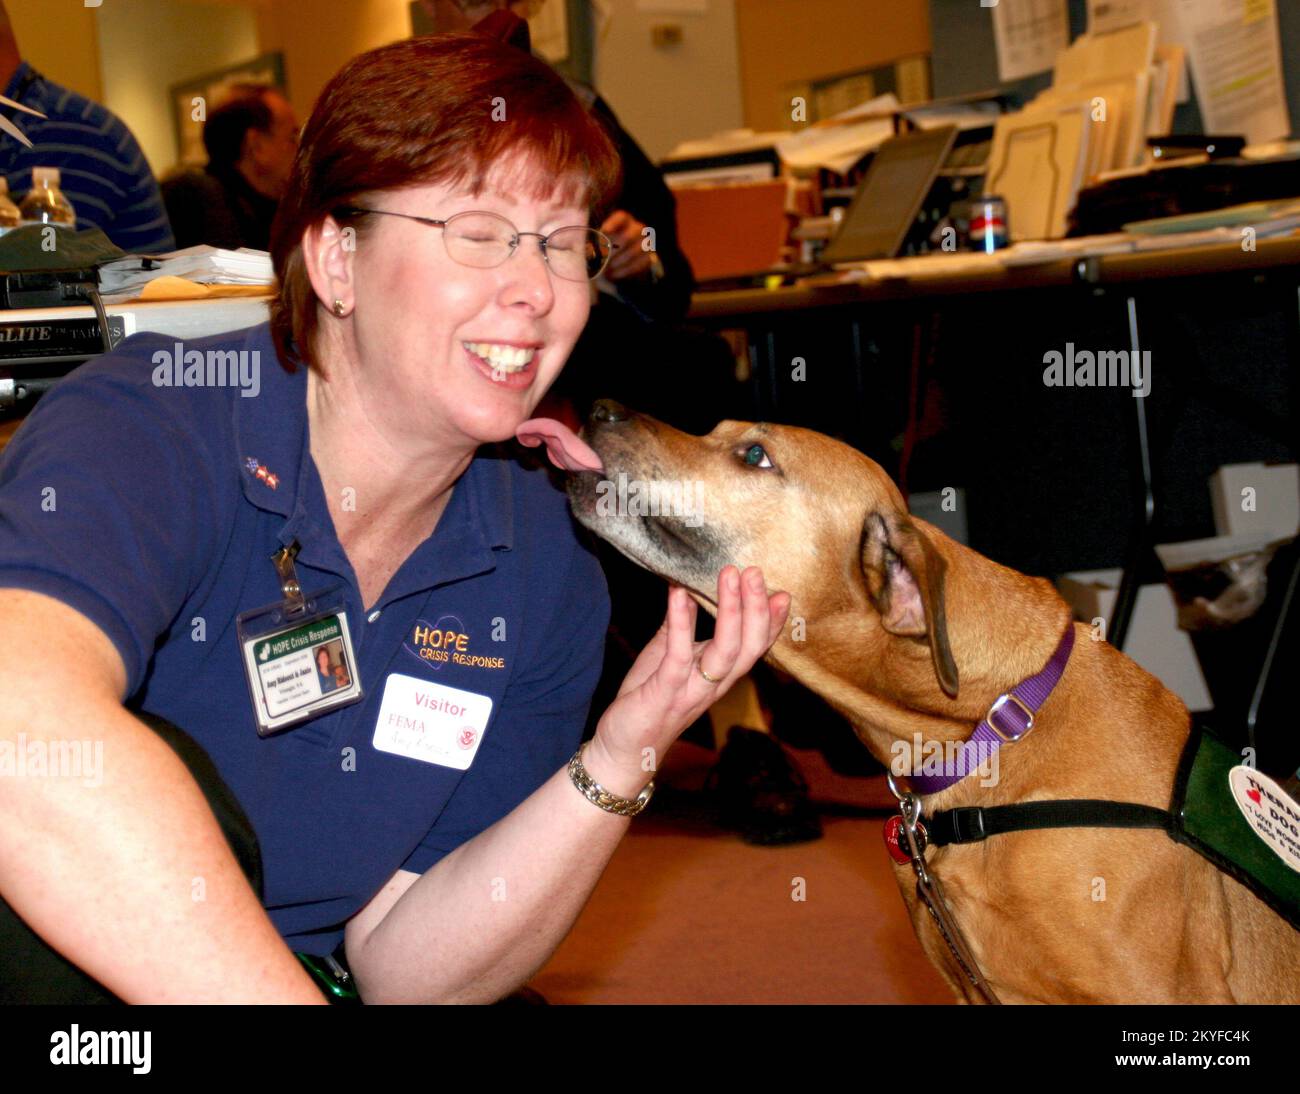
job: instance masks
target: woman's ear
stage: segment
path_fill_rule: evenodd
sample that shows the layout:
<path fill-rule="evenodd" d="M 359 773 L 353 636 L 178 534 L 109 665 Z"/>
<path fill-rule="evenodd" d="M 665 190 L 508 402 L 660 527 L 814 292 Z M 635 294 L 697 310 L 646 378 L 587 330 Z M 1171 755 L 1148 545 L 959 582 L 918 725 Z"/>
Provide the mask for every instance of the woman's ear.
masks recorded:
<path fill-rule="evenodd" d="M 350 314 L 355 304 L 354 281 L 354 262 L 356 247 L 356 228 L 351 225 L 343 226 L 331 216 L 326 216 L 323 220 L 309 227 L 304 233 L 302 243 L 303 261 L 317 299 L 331 315 L 335 313 L 334 301 L 342 301 L 345 315 Z"/>
<path fill-rule="evenodd" d="M 862 566 L 868 590 L 886 632 L 899 636 L 927 638 L 937 679 L 944 692 L 951 698 L 958 694 L 959 677 L 948 639 L 944 601 L 945 560 L 925 534 L 901 513 L 891 510 L 868 513 L 862 533 Z"/>

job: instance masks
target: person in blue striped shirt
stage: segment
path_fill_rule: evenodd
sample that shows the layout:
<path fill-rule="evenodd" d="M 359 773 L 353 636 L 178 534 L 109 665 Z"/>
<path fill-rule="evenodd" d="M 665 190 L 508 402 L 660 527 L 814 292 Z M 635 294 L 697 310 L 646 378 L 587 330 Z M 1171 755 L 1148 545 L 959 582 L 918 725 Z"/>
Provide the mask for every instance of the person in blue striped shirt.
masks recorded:
<path fill-rule="evenodd" d="M 148 253 L 171 251 L 176 246 L 157 182 L 138 144 L 123 122 L 103 106 L 45 78 L 21 58 L 4 4 L 0 2 L 0 94 L 46 115 L 45 119 L 0 106 L 34 145 L 29 149 L 11 137 L 0 134 L 0 169 L 12 194 L 21 195 L 31 188 L 32 167 L 57 167 L 61 174 L 60 187 L 76 210 L 78 229 L 99 227 L 115 244 L 127 252 Z"/>

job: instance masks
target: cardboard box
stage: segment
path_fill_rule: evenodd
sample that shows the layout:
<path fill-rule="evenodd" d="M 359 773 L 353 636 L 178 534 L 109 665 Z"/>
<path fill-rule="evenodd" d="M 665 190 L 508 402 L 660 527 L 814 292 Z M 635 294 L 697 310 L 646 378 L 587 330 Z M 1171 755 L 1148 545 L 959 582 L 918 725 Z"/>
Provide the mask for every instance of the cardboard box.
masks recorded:
<path fill-rule="evenodd" d="M 1165 584 L 1140 587 L 1123 649 L 1125 653 L 1179 696 L 1191 711 L 1209 711 L 1213 704 L 1189 636 L 1177 627 L 1177 609 L 1172 593 Z M 1088 623 L 1099 616 L 1109 622 L 1112 614 L 1122 570 L 1112 569 L 1066 574 L 1057 579 L 1058 590 L 1075 611 L 1076 618 Z"/>
<path fill-rule="evenodd" d="M 770 181 L 716 185 L 691 185 L 675 189 L 679 242 L 690 263 L 697 281 L 765 271 L 781 263 L 790 228 L 790 218 L 787 214 L 788 181 L 783 178 Z"/>
<path fill-rule="evenodd" d="M 966 518 L 966 500 L 963 488 L 955 487 L 951 496 L 951 508 L 943 507 L 946 499 L 943 490 L 910 494 L 907 500 L 909 512 L 937 527 L 951 538 L 965 545 L 969 545 L 968 529 Z"/>
<path fill-rule="evenodd" d="M 1221 536 L 1265 534 L 1272 538 L 1283 538 L 1296 535 L 1300 528 L 1300 468 L 1294 463 L 1267 464 L 1259 462 L 1221 466 L 1209 479 L 1216 531 Z M 1253 490 L 1253 510 L 1243 509 L 1244 493 Z"/>

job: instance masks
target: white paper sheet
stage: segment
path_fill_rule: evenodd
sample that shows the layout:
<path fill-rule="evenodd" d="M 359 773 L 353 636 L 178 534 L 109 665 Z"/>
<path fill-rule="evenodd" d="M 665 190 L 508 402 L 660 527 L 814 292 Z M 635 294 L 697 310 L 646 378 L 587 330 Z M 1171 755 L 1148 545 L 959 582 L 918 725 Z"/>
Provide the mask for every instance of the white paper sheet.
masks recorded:
<path fill-rule="evenodd" d="M 1189 52 L 1189 61 L 1206 133 L 1216 134 L 1244 134 L 1250 144 L 1288 137 L 1290 124 L 1284 86 L 1275 0 L 1179 0 L 1179 12 Z"/>
<path fill-rule="evenodd" d="M 995 0 L 991 10 L 994 28 L 998 65 L 999 80 L 1005 82 L 1047 71 L 1053 67 L 1056 54 L 1069 43 L 1068 8 L 1067 0 Z"/>

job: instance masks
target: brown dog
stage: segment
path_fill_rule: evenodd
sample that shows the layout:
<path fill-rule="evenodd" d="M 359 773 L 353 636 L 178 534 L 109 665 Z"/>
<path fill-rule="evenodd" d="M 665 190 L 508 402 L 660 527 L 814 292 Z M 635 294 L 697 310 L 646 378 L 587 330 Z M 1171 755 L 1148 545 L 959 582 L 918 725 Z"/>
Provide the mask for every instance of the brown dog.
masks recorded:
<path fill-rule="evenodd" d="M 996 786 L 975 774 L 924 800 L 925 811 L 1069 798 L 1108 799 L 1168 808 L 1177 764 L 1190 727 L 1187 709 L 1160 681 L 1078 623 L 1048 580 L 1024 576 L 979 555 L 908 513 L 900 493 L 878 465 L 852 448 L 809 430 L 725 421 L 706 437 L 689 436 L 611 403 L 601 403 L 584 432 L 605 470 L 571 476 L 569 493 L 577 519 L 640 565 L 687 588 L 708 609 L 722 565 L 760 565 L 769 587 L 791 593 L 790 621 L 767 657 L 844 713 L 875 757 L 889 767 L 900 747 L 965 740 L 998 696 L 1045 666 L 1067 626 L 1075 626 L 1075 644 L 1063 676 L 1025 737 L 1000 749 Z M 985 977 L 1003 1002 L 1134 1003 L 1300 1002 L 1300 934 L 1236 881 L 1160 830 L 1078 828 L 1007 832 L 978 843 L 929 848 L 926 856 Z M 922 948 L 962 1000 L 980 1002 L 915 894 L 912 868 L 894 867 Z"/>

